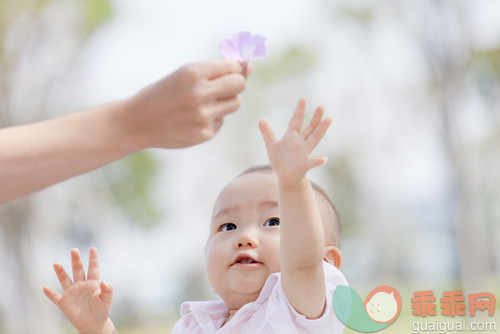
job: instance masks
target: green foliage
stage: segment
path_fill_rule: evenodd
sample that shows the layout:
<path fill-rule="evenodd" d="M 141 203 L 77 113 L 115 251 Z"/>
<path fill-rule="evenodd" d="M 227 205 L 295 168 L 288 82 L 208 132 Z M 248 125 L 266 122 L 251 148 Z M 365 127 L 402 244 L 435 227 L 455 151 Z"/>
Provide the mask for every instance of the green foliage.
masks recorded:
<path fill-rule="evenodd" d="M 347 7 L 348 6 L 341 8 L 338 12 L 337 16 L 338 15 L 350 18 L 361 23 L 366 24 L 372 22 L 376 14 L 375 9 L 371 8 L 355 7 L 357 6 Z"/>
<path fill-rule="evenodd" d="M 477 51 L 473 52 L 467 66 L 467 68 L 472 70 L 480 92 L 486 96 L 494 94 L 495 88 L 500 85 L 500 48 L 482 51 Z"/>
<path fill-rule="evenodd" d="M 105 170 L 105 174 L 110 178 L 111 188 L 119 203 L 132 220 L 146 227 L 154 226 L 158 222 L 161 217 L 161 212 L 155 205 L 152 188 L 157 175 L 161 166 L 150 151 L 142 151 L 125 158 L 109 166 Z"/>
<path fill-rule="evenodd" d="M 333 21 L 337 21 L 340 19 L 345 19 L 359 23 L 366 26 L 373 22 L 379 10 L 380 4 L 361 4 L 358 2 L 346 2 L 341 4 L 334 2 L 327 1 L 325 3 L 326 9 L 330 14 Z"/>
<path fill-rule="evenodd" d="M 50 0 L 0 0 L 0 34 L 3 34 L 8 27 L 9 24 L 22 15 L 31 14 L 37 14 L 46 7 Z M 85 29 L 87 35 L 91 34 L 96 28 L 111 18 L 113 12 L 110 0 L 81 0 L 81 5 L 83 6 L 85 17 Z"/>
<path fill-rule="evenodd" d="M 96 28 L 106 21 L 111 18 L 113 12 L 111 4 L 109 0 L 84 0 L 83 3 L 85 7 L 86 19 L 86 28 L 88 34 L 92 33 Z"/>
<path fill-rule="evenodd" d="M 317 55 L 312 50 L 315 48 L 306 47 L 302 45 L 295 45 L 289 47 L 283 54 L 267 61 L 268 62 L 259 65 L 259 75 L 266 81 L 274 81 L 299 74 L 313 67 L 317 61 Z"/>

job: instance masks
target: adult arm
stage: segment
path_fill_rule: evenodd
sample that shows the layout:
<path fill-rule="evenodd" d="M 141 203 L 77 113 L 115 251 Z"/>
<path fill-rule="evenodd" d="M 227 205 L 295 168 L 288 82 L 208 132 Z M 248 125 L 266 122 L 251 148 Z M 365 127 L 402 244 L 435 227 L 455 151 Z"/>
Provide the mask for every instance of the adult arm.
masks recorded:
<path fill-rule="evenodd" d="M 222 125 L 224 116 L 237 110 L 241 104 L 237 94 L 244 90 L 246 82 L 242 73 L 244 69 L 238 62 L 227 60 L 218 60 L 201 63 L 188 64 L 157 82 L 143 89 L 130 98 L 113 102 L 54 119 L 26 125 L 0 129 L 0 204 L 14 200 L 53 184 L 97 168 L 145 148 L 181 148 L 198 144 L 213 137 Z"/>

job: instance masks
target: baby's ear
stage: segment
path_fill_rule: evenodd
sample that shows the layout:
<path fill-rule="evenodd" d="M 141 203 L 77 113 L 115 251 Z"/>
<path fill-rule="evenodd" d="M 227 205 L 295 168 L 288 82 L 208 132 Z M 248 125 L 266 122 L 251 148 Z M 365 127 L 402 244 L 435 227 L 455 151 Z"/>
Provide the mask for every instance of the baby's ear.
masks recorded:
<path fill-rule="evenodd" d="M 340 269 L 342 262 L 342 256 L 341 252 L 338 247 L 334 246 L 325 246 L 324 249 L 324 261 L 325 261 L 333 265 L 339 269 Z"/>

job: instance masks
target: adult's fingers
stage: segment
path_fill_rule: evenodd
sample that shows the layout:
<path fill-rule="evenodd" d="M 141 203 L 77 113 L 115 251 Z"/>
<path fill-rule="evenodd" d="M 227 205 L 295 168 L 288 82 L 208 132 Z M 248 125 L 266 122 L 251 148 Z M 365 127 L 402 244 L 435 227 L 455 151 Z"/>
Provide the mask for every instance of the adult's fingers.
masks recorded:
<path fill-rule="evenodd" d="M 244 90 L 246 86 L 246 82 L 243 76 L 236 74 L 232 73 L 210 80 L 206 88 L 209 89 L 209 95 L 213 98 L 217 99 L 221 99 L 231 97 L 236 95 L 240 93 Z"/>
<path fill-rule="evenodd" d="M 231 73 L 236 73 L 243 74 L 243 66 L 239 63 L 237 61 L 225 59 L 221 59 L 217 60 L 212 60 L 197 64 L 202 67 L 204 73 L 206 78 L 212 79 Z"/>
<path fill-rule="evenodd" d="M 75 282 L 85 280 L 85 273 L 79 250 L 75 248 L 71 250 L 71 262 L 73 274 L 73 278 Z"/>
<path fill-rule="evenodd" d="M 58 305 L 62 297 L 63 296 L 59 293 L 53 290 L 49 287 L 48 286 L 44 286 L 43 289 L 45 296 L 55 304 Z"/>
<path fill-rule="evenodd" d="M 243 73 L 241 73 L 245 76 L 249 76 L 253 73 L 254 69 L 254 65 L 250 62 L 248 62 L 247 64 L 246 62 L 246 67 Z"/>
<path fill-rule="evenodd" d="M 218 117 L 213 121 L 212 128 L 212 136 L 216 134 L 220 129 L 222 126 L 224 121 L 222 117 Z"/>
<path fill-rule="evenodd" d="M 95 247 L 91 247 L 89 250 L 89 265 L 88 269 L 87 278 L 90 280 L 99 280 L 100 276 L 100 271 L 98 257 L 97 249 Z"/>
<path fill-rule="evenodd" d="M 237 96 L 233 96 L 233 97 L 222 99 L 216 100 L 218 101 L 213 102 L 211 111 L 212 115 L 216 118 L 221 118 L 226 115 L 235 111 L 241 106 L 241 101 L 239 97 Z"/>

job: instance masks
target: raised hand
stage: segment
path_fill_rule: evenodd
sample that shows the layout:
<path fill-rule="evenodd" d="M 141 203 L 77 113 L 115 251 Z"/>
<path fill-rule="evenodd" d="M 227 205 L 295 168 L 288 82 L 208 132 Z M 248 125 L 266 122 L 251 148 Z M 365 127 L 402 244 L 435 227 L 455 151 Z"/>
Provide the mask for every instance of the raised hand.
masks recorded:
<path fill-rule="evenodd" d="M 57 305 L 76 329 L 81 333 L 114 333 L 114 327 L 109 317 L 111 310 L 113 295 L 113 290 L 112 286 L 104 282 L 100 282 L 100 273 L 97 250 L 96 248 L 89 248 L 89 261 L 88 274 L 86 278 L 79 251 L 76 249 L 71 250 L 71 259 L 73 275 L 73 282 L 60 263 L 54 263 L 54 269 L 63 290 L 63 294 L 56 292 L 46 285 L 43 289 L 44 293 L 53 303 Z"/>
<path fill-rule="evenodd" d="M 323 137 L 332 121 L 329 117 L 323 118 L 323 114 L 324 108 L 321 106 L 317 108 L 309 124 L 302 130 L 305 110 L 305 100 L 301 99 L 298 103 L 297 107 L 289 123 L 288 129 L 281 140 L 277 139 L 267 120 L 263 119 L 259 120 L 259 127 L 265 143 L 270 162 L 278 176 L 281 186 L 286 187 L 291 187 L 298 184 L 305 176 L 308 170 L 323 164 L 327 161 L 326 157 L 311 157 L 310 154 Z"/>

